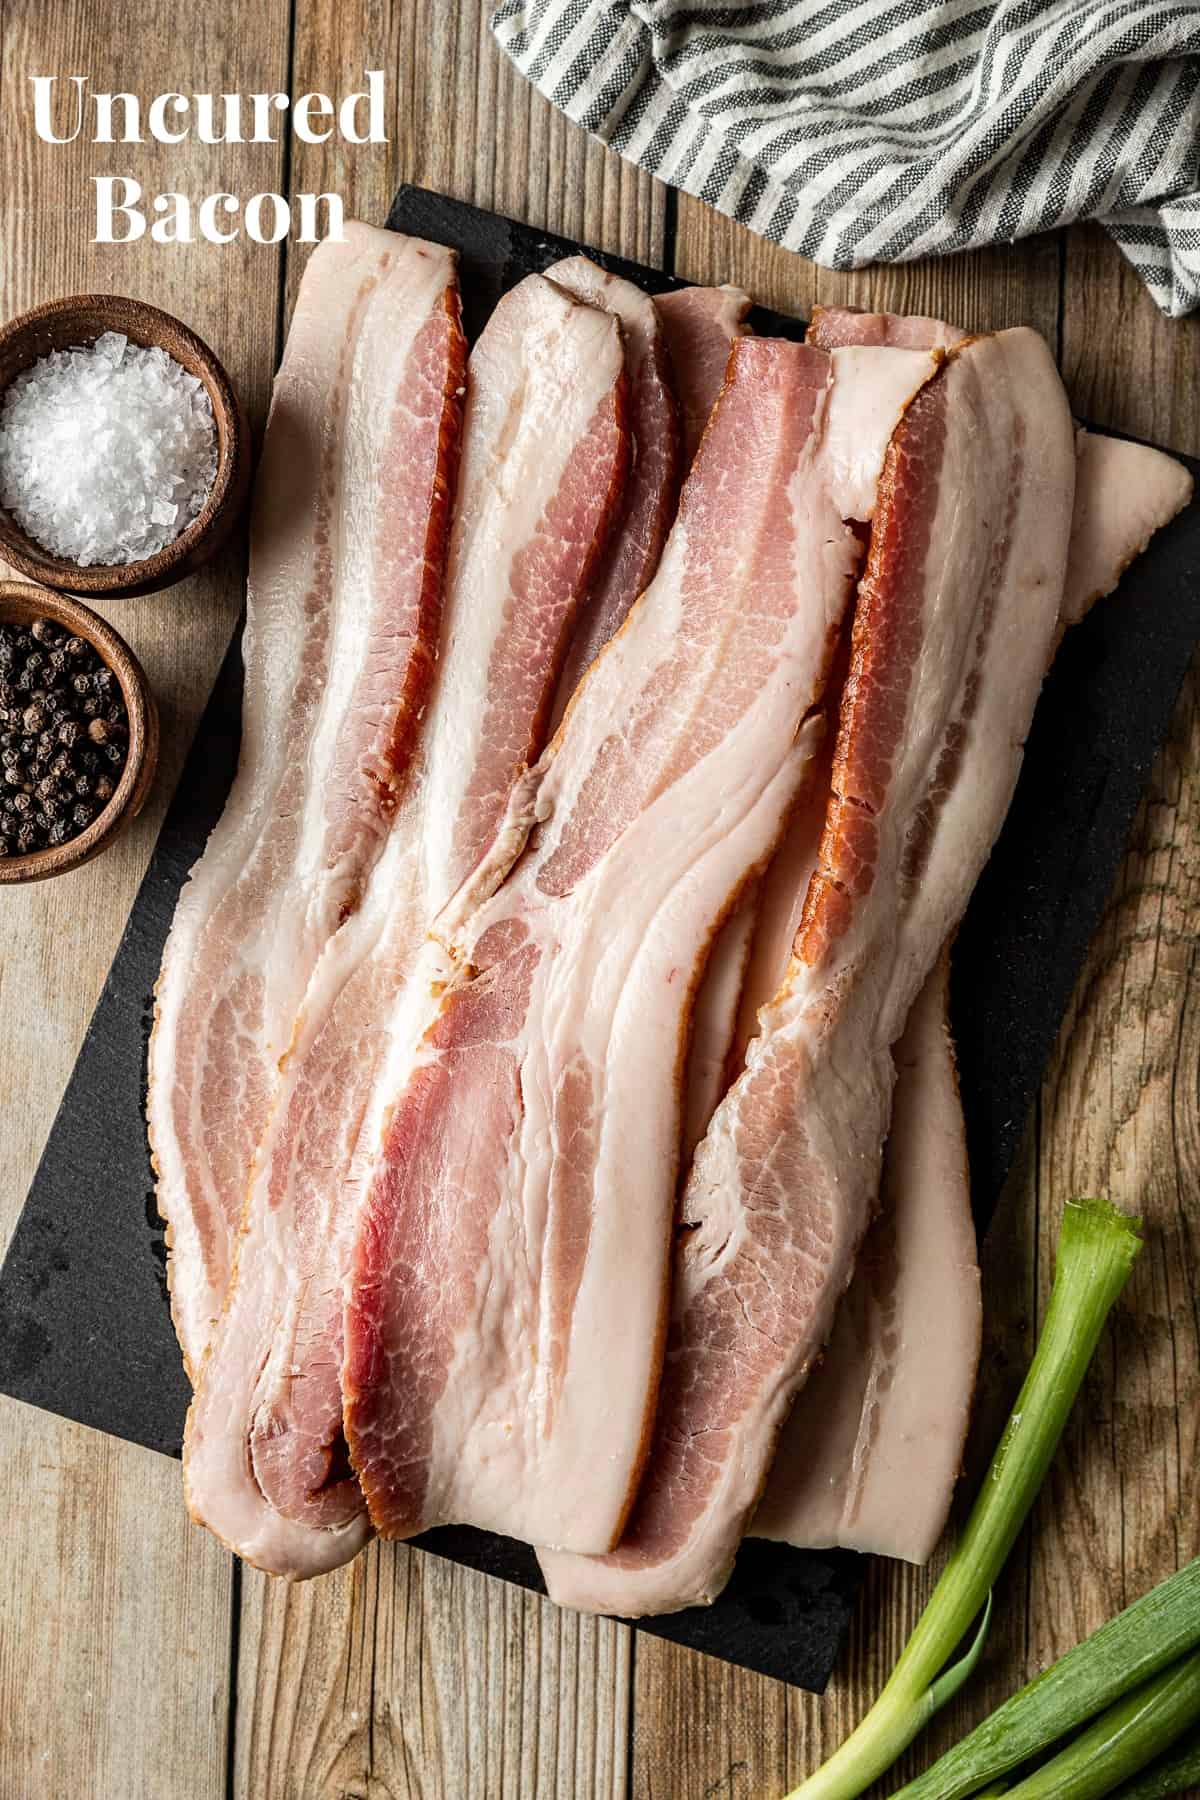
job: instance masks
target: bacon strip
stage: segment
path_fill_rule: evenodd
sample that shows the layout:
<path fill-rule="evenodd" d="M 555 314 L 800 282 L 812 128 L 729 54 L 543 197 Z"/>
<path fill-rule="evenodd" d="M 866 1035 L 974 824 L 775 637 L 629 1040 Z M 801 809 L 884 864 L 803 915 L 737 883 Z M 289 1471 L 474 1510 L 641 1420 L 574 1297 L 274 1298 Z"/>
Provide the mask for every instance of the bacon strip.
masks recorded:
<path fill-rule="evenodd" d="M 806 341 L 826 350 L 842 347 L 885 347 L 912 350 L 948 349 L 966 342 L 967 332 L 945 322 L 920 316 L 864 312 L 852 307 L 830 307 L 816 306 L 806 332 Z"/>
<path fill-rule="evenodd" d="M 631 607 L 653 578 L 675 513 L 682 475 L 679 409 L 664 334 L 655 305 L 642 290 L 580 256 L 552 264 L 545 275 L 580 300 L 613 313 L 620 321 L 624 337 L 629 394 L 629 420 L 633 444 L 632 468 L 619 527 L 613 531 L 583 606 L 567 655 L 555 708 L 556 724 L 591 663 L 623 623 Z"/>
<path fill-rule="evenodd" d="M 588 586 L 620 501 L 628 460 L 623 359 L 616 321 L 533 276 L 502 300 L 471 355 L 461 474 L 449 557 L 443 647 L 416 765 L 362 908 L 328 947 L 310 984 L 273 1117 L 259 1152 L 232 1294 L 201 1375 L 185 1447 L 185 1483 L 192 1512 L 246 1558 L 277 1573 L 306 1577 L 352 1557 L 370 1531 L 360 1491 L 349 1469 L 341 1425 L 341 1290 L 355 1208 L 380 1138 L 388 1069 L 411 1055 L 428 978 L 422 945 L 437 910 L 475 865 L 492 835 L 514 777 L 542 748 L 549 706 L 577 605 Z"/>
<path fill-rule="evenodd" d="M 1077 483 L 1063 612 L 1064 626 L 1080 621 L 1094 602 L 1113 591 L 1125 569 L 1145 550 L 1152 536 L 1178 514 L 1192 497 L 1193 483 L 1190 473 L 1176 460 L 1151 447 L 1079 429 L 1077 433 Z"/>
<path fill-rule="evenodd" d="M 881 1182 L 881 1212 L 868 1234 L 823 1358 L 800 1393 L 785 1426 L 752 1534 L 813 1548 L 837 1545 L 922 1563 L 931 1555 L 945 1525 L 961 1463 L 978 1358 L 980 1304 L 965 1139 L 947 1012 L 948 957 L 943 957 L 918 998 L 896 1054 L 897 1086 Z M 1153 534 L 1191 497 L 1191 479 L 1179 463 L 1143 446 L 1078 431 L 1075 499 L 1063 605 L 1063 623 L 1077 621 L 1094 600 L 1110 592 Z"/>
<path fill-rule="evenodd" d="M 909 407 L 888 448 L 855 621 L 852 664 L 840 721 L 832 801 L 788 976 L 697 1154 L 685 1194 L 671 1331 L 649 1470 L 619 1552 L 604 1558 L 542 1556 L 552 1598 L 589 1609 L 637 1616 L 711 1600 L 723 1584 L 762 1489 L 788 1406 L 829 1332 L 876 1195 L 895 1076 L 891 1053 L 916 995 L 964 907 L 1008 807 L 1029 722 L 1057 628 L 1074 481 L 1070 414 L 1048 350 L 1033 332 L 1017 331 L 971 341 L 950 355 Z"/>
<path fill-rule="evenodd" d="M 837 1545 L 925 1563 L 941 1535 L 961 1464 L 980 1349 L 982 1310 L 963 1121 L 947 1018 L 949 957 L 944 953 L 918 996 L 895 1054 L 896 1092 L 881 1181 L 881 1210 L 867 1234 L 823 1357 L 801 1390 L 782 1432 L 771 1475 L 751 1528 L 753 1535 L 817 1549 Z"/>
<path fill-rule="evenodd" d="M 693 1030 L 685 1079 L 684 1162 L 688 1166 L 754 1032 L 751 1021 L 738 1046 L 738 1010 L 752 960 L 761 962 L 761 944 L 766 937 L 774 953 L 784 921 L 800 903 L 812 868 L 805 868 L 802 883 L 786 840 L 765 884 L 751 883 L 714 940 L 693 1009 Z M 824 431 L 824 464 L 842 518 L 865 523 L 871 517 L 885 452 L 902 412 L 937 367 L 930 354 L 881 355 L 875 348 L 839 347 L 831 360 L 833 376 Z M 657 302 L 682 301 L 693 292 L 699 297 L 680 312 L 686 330 L 676 338 L 676 356 L 694 357 L 692 384 L 694 410 L 711 410 L 718 388 L 707 391 L 730 344 L 730 311 L 725 288 L 686 288 Z M 754 1010 L 774 993 L 796 930 L 793 922 L 769 988 L 758 988 Z M 814 842 L 805 837 L 800 855 L 811 858 Z M 759 911 L 766 905 L 766 927 L 759 927 Z"/>
<path fill-rule="evenodd" d="M 715 288 L 687 287 L 656 297 L 654 304 L 666 336 L 682 413 L 685 467 L 693 460 L 724 380 L 730 348 L 738 339 L 751 333 L 746 318 L 751 306 L 750 296 L 736 287 L 727 285 Z"/>
<path fill-rule="evenodd" d="M 464 1520 L 538 1543 L 605 1550 L 619 1535 L 642 1464 L 658 1375 L 680 1119 L 678 1075 L 691 993 L 712 933 L 753 868 L 770 853 L 812 752 L 803 718 L 819 699 L 855 563 L 853 538 L 809 473 L 819 446 L 829 373 L 827 358 L 801 346 L 750 339 L 738 344 L 655 581 L 585 680 L 548 755 L 516 797 L 492 855 L 438 925 L 455 964 L 411 1082 L 397 1100 L 354 1252 L 343 1379 L 348 1444 L 378 1529 L 405 1536 L 439 1520 Z"/>
<path fill-rule="evenodd" d="M 181 897 L 162 963 L 151 1049 L 148 1114 L 161 1212 L 169 1225 L 173 1311 L 186 1363 L 194 1377 L 223 1303 L 255 1145 L 261 1136 L 305 986 L 327 941 L 356 907 L 403 790 L 436 645 L 465 356 L 453 255 L 437 246 L 351 223 L 343 244 L 324 243 L 309 260 L 275 389 L 256 486 L 244 650 L 246 672 L 241 762 L 226 809 Z"/>
<path fill-rule="evenodd" d="M 958 1473 L 977 1361 L 979 1298 L 963 1126 L 945 1010 L 945 976 L 940 963 L 917 1001 L 896 1054 L 897 1088 L 881 1183 L 882 1212 L 870 1230 L 822 1360 L 801 1392 L 784 1428 L 769 1481 L 752 1526 L 753 1533 L 814 1549 L 836 1544 L 917 1561 L 927 1560 L 944 1527 Z M 1192 480 L 1179 463 L 1148 447 L 1078 430 L 1076 484 L 1062 615 L 1064 627 L 1109 591 L 1150 539 L 1190 499 Z M 953 336 L 953 327 L 910 321 L 930 343 Z M 847 341 L 827 314 L 824 343 Z"/>

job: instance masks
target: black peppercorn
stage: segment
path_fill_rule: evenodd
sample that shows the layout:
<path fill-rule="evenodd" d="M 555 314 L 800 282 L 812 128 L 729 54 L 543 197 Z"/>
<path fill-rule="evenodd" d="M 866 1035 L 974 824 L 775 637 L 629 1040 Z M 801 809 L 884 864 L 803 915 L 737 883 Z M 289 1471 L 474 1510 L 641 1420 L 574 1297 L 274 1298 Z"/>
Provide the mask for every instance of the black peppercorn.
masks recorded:
<path fill-rule="evenodd" d="M 0 856 L 63 844 L 90 824 L 112 797 L 128 751 L 128 721 L 117 678 L 86 640 L 70 636 L 45 618 L 25 629 L 0 622 Z"/>

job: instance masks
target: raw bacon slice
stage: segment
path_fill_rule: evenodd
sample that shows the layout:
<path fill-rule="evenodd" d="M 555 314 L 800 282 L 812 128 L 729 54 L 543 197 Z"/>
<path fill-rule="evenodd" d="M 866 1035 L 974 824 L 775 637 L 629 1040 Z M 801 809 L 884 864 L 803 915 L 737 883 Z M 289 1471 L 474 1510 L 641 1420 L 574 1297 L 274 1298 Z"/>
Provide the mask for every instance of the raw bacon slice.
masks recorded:
<path fill-rule="evenodd" d="M 556 723 L 586 670 L 619 627 L 655 572 L 674 516 L 682 475 L 679 409 L 663 329 L 653 302 L 642 290 L 580 256 L 552 264 L 545 275 L 580 300 L 615 314 L 624 333 L 633 457 L 622 518 L 611 536 L 583 606 L 567 655 L 555 710 Z"/>
<path fill-rule="evenodd" d="M 173 1311 L 186 1363 L 194 1377 L 225 1294 L 250 1168 L 305 986 L 325 944 L 356 906 L 401 794 L 432 671 L 465 358 L 453 254 L 440 247 L 351 223 L 341 244 L 320 245 L 306 269 L 273 399 L 256 486 L 244 650 L 246 673 L 241 764 L 225 811 L 181 896 L 162 962 L 151 1050 L 148 1113 L 161 1212 L 168 1223 Z"/>
<path fill-rule="evenodd" d="M 393 1096 L 381 1073 L 392 1057 L 403 1063 L 416 1040 L 422 945 L 437 910 L 477 862 L 495 828 L 514 777 L 541 750 L 548 707 L 574 616 L 619 505 L 628 459 L 622 351 L 616 322 L 535 276 L 502 299 L 471 357 L 461 473 L 449 556 L 443 646 L 414 771 L 361 909 L 328 947 L 309 986 L 269 1129 L 259 1150 L 233 1290 L 203 1369 L 185 1445 L 185 1486 L 193 1513 L 250 1561 L 281 1574 L 304 1577 L 346 1561 L 370 1531 L 360 1490 L 348 1467 L 341 1427 L 341 1291 L 354 1208 L 382 1128 L 374 1095 Z"/>
<path fill-rule="evenodd" d="M 728 1067 L 738 1006 L 753 939 L 758 908 L 758 883 L 752 881 L 715 937 L 696 992 L 684 1084 L 683 1167 L 687 1166 L 731 1075 Z M 690 466 L 723 384 L 732 343 L 751 332 L 745 321 L 751 300 L 743 291 L 726 286 L 717 288 L 686 288 L 659 297 L 655 303 L 666 331 L 678 383 L 685 398 L 686 462 Z"/>
<path fill-rule="evenodd" d="M 816 306 L 808 326 L 805 341 L 827 350 L 845 346 L 884 347 L 914 350 L 947 349 L 965 342 L 968 334 L 959 328 L 941 321 L 920 316 L 864 312 L 851 307 L 830 307 Z"/>
<path fill-rule="evenodd" d="M 715 939 L 696 998 L 686 1080 L 684 1162 L 687 1167 L 725 1090 L 740 1068 L 747 1042 L 754 1034 L 756 1009 L 774 996 L 786 965 L 815 855 L 828 792 L 829 752 L 823 754 L 765 878 L 749 887 Z M 864 524 L 872 517 L 879 474 L 890 438 L 907 404 L 937 369 L 930 354 L 839 347 L 831 356 L 832 379 L 824 432 L 823 465 L 842 519 Z M 840 691 L 840 675 L 830 692 Z"/>
<path fill-rule="evenodd" d="M 650 1465 L 620 1551 L 605 1558 L 542 1556 L 551 1596 L 564 1604 L 634 1616 L 709 1601 L 721 1589 L 761 1492 L 787 1408 L 829 1333 L 876 1195 L 894 1082 L 892 1049 L 934 961 L 960 916 L 1009 804 L 1032 711 L 1057 630 L 1074 484 L 1074 447 L 1067 403 L 1045 344 L 1030 331 L 972 340 L 950 355 L 910 405 L 888 448 L 854 628 L 852 664 L 840 721 L 831 804 L 788 975 L 697 1153 L 685 1194 L 672 1321 Z"/>
<path fill-rule="evenodd" d="M 769 1481 L 751 1527 L 752 1535 L 808 1547 L 842 1546 L 925 1563 L 940 1538 L 961 1464 L 980 1349 L 982 1314 L 963 1120 L 947 1018 L 949 957 L 944 953 L 918 997 L 896 1051 L 896 1090 L 881 1180 L 881 1211 L 867 1233 L 824 1355 L 801 1390 L 783 1429 Z"/>
<path fill-rule="evenodd" d="M 1192 497 L 1193 481 L 1188 471 L 1176 460 L 1151 447 L 1080 429 L 1077 433 L 1077 482 L 1062 619 L 1065 627 L 1080 620 L 1095 601 L 1114 591 L 1124 570 L 1144 551 L 1153 535 L 1179 513 Z"/>
<path fill-rule="evenodd" d="M 686 287 L 656 297 L 654 303 L 666 335 L 682 412 L 685 466 L 691 465 L 723 382 L 731 345 L 751 331 L 745 320 L 751 306 L 750 296 L 736 287 L 727 285 L 715 288 Z"/>
<path fill-rule="evenodd" d="M 1095 601 L 1113 591 L 1126 567 L 1146 548 L 1152 536 L 1178 514 L 1191 499 L 1194 484 L 1188 471 L 1177 461 L 1152 447 L 1079 428 L 1076 434 L 1077 463 L 1075 497 L 1062 616 L 1063 629 L 1081 619 Z M 931 350 L 965 342 L 967 334 L 955 326 L 927 318 L 860 313 L 851 308 L 816 308 L 806 339 L 827 350 L 866 345 Z"/>
<path fill-rule="evenodd" d="M 812 751 L 804 716 L 818 701 L 855 566 L 855 542 L 812 473 L 828 391 L 828 359 L 799 345 L 749 339 L 737 346 L 655 581 L 584 681 L 556 742 L 517 796 L 493 853 L 438 926 L 456 963 L 408 1089 L 398 1098 L 354 1251 L 343 1378 L 348 1445 L 379 1530 L 405 1536 L 439 1520 L 467 1521 L 539 1543 L 602 1551 L 618 1538 L 642 1464 L 658 1375 L 680 1122 L 679 1072 L 690 997 L 710 936 L 746 879 L 771 851 Z"/>
<path fill-rule="evenodd" d="M 918 998 L 896 1054 L 897 1084 L 881 1182 L 882 1213 L 870 1228 L 827 1347 L 787 1419 L 752 1534 L 813 1548 L 839 1545 L 924 1563 L 945 1526 L 959 1471 L 977 1362 L 980 1305 L 963 1122 L 946 1011 L 948 968 L 945 955 Z M 1063 606 L 1064 623 L 1077 621 L 1095 599 L 1110 592 L 1152 534 L 1188 502 L 1192 480 L 1179 463 L 1143 446 L 1078 431 L 1075 498 Z"/>

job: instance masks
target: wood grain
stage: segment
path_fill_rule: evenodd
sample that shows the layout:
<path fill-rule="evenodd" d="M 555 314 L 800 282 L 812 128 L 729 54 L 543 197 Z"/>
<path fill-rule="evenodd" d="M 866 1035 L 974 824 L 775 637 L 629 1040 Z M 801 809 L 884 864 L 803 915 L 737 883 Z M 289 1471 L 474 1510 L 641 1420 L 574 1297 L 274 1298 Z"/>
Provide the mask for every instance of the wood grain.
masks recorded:
<path fill-rule="evenodd" d="M 1096 1361 L 1034 1521 L 1028 1666 L 1031 1673 L 1200 1551 L 1197 1420 L 1200 1415 L 1200 1313 L 1197 1301 L 1197 1192 L 1200 1187 L 1200 1023 L 1196 924 L 1200 887 L 1200 663 L 1186 683 L 1167 744 L 1158 758 L 1102 928 L 1094 942 L 1044 1086 L 1039 1174 L 1047 1201 L 1038 1214 L 1039 1308 L 1044 1306 L 1059 1207 L 1068 1193 L 1101 1192 L 1145 1216 L 1146 1244 L 1103 1351 Z M 1200 451 L 1200 320 L 1165 320 L 1107 236 L 1091 226 L 1069 233 L 1064 261 L 1063 362 L 1072 395 L 1085 417 L 1194 452 Z"/>
<path fill-rule="evenodd" d="M 6 1518 L 4 1623 L 0 1633 L 0 1794 L 22 1800 L 70 1794 L 105 1800 L 157 1800 L 166 1793 L 201 1800 L 223 1794 L 229 1677 L 230 1559 L 183 1516 L 176 1467 L 142 1451 L 5 1401 L 0 1409 L 0 1485 Z M 86 71 L 97 88 L 130 89 L 148 97 L 178 84 L 183 41 L 191 80 L 216 90 L 282 86 L 286 76 L 285 0 L 235 0 L 201 19 L 186 0 L 138 0 L 118 32 L 108 7 L 47 7 L 34 0 L 10 0 L 0 11 L 0 147 L 5 175 L 0 255 L 0 308 L 6 316 L 61 293 L 120 290 L 173 311 L 221 351 L 241 392 L 261 415 L 273 356 L 278 252 L 249 245 L 228 245 L 214 280 L 213 246 L 92 246 L 92 174 L 135 171 L 149 190 L 279 187 L 279 148 L 44 146 L 31 127 L 28 73 Z M 241 600 L 238 558 L 229 557 L 165 595 L 99 606 L 131 643 L 163 704 L 164 752 L 156 792 L 140 821 L 94 864 L 43 886 L 6 892 L 0 970 L 0 1100 L 5 1174 L 0 1231 L 7 1240 L 153 842 L 204 695 Z"/>
<path fill-rule="evenodd" d="M 532 1595 L 403 1546 L 375 1545 L 352 1566 L 318 1584 L 290 1588 L 254 1575 L 245 1584 L 235 1792 L 275 1800 L 376 1800 L 490 1800 L 490 1796 L 546 1796 L 546 1800 L 623 1794 L 628 1735 L 629 1631 L 559 1611 Z"/>

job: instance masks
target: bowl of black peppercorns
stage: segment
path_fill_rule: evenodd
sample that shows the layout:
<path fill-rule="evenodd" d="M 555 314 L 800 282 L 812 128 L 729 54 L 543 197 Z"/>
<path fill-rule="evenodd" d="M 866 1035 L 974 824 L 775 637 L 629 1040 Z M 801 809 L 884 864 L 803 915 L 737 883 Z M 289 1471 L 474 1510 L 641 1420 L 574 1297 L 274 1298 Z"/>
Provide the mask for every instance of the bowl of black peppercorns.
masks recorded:
<path fill-rule="evenodd" d="M 77 600 L 22 582 L 0 582 L 0 884 L 40 880 L 73 870 L 103 851 L 139 812 L 152 784 L 158 753 L 158 714 L 143 670 L 124 640 L 97 614 Z"/>

